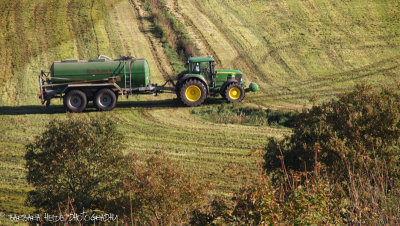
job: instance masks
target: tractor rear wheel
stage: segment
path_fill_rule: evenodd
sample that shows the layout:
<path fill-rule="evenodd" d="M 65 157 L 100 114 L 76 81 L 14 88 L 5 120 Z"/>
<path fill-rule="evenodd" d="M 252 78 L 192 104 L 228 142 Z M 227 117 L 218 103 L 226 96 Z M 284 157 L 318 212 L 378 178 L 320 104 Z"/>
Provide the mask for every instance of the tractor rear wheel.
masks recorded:
<path fill-rule="evenodd" d="M 176 93 L 178 100 L 181 100 L 180 92 L 181 90 L 181 85 L 180 84 L 176 84 Z"/>
<path fill-rule="evenodd" d="M 245 96 L 245 92 L 243 87 L 238 83 L 234 82 L 235 83 L 232 83 L 226 87 L 224 94 L 225 99 L 230 102 L 238 102 L 242 101 Z"/>
<path fill-rule="evenodd" d="M 115 108 L 117 102 L 117 98 L 114 92 L 111 90 L 107 88 L 103 89 L 102 89 L 96 92 L 94 100 L 94 104 L 98 110 L 105 111 L 109 111 Z"/>
<path fill-rule="evenodd" d="M 189 107 L 201 105 L 205 100 L 207 95 L 207 91 L 205 85 L 200 81 L 196 79 L 190 79 L 183 83 L 183 84 L 180 89 L 180 96 L 179 94 L 181 101 L 187 106 L 191 106 Z"/>
<path fill-rule="evenodd" d="M 225 93 L 225 89 L 224 91 L 220 92 L 220 96 L 221 95 L 223 99 L 226 99 Z"/>
<path fill-rule="evenodd" d="M 70 90 L 64 97 L 64 101 L 63 99 L 65 109 L 70 112 L 77 113 L 81 112 L 86 108 L 87 104 L 87 97 L 85 93 L 83 91 L 79 90 Z"/>

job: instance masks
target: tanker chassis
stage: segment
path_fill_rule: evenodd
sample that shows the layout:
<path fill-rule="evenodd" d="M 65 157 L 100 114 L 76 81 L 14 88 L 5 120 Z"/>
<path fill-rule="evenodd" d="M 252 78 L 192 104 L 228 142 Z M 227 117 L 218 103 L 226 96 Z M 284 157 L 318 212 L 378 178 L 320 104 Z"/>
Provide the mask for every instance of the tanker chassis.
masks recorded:
<path fill-rule="evenodd" d="M 243 100 L 245 93 L 249 91 L 256 92 L 258 88 L 257 84 L 251 83 L 249 87 L 245 89 L 245 84 L 242 80 L 243 72 L 236 70 L 215 70 L 215 62 L 212 56 L 196 57 L 188 57 L 186 71 L 181 72 L 177 77 L 176 83 L 171 79 L 167 80 L 163 86 L 158 86 L 150 83 L 150 72 L 148 64 L 145 59 L 126 56 L 113 60 L 106 56 L 101 55 L 97 58 L 92 60 L 82 61 L 74 59 L 69 59 L 62 61 L 54 62 L 51 67 L 49 72 L 42 71 L 39 77 L 40 95 L 41 103 L 48 106 L 52 98 L 59 98 L 63 99 L 65 110 L 71 112 L 81 112 L 85 110 L 89 101 L 93 101 L 94 106 L 99 110 L 104 111 L 108 111 L 115 108 L 119 95 L 123 95 L 128 96 L 134 94 L 156 94 L 164 92 L 171 92 L 176 93 L 177 97 L 187 106 L 197 106 L 202 104 L 208 95 L 217 95 L 219 94 L 229 102 L 239 102 Z M 166 87 L 166 83 L 171 83 L 173 87 Z"/>

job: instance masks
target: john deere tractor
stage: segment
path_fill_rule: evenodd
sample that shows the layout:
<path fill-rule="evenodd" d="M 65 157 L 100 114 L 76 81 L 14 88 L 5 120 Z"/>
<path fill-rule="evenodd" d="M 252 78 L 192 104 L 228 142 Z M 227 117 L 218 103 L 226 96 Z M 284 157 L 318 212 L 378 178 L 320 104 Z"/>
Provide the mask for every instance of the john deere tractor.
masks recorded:
<path fill-rule="evenodd" d="M 187 106 L 197 106 L 202 104 L 206 100 L 207 95 L 211 95 L 215 96 L 219 94 L 225 99 L 230 102 L 241 102 L 245 96 L 245 92 L 251 91 L 255 93 L 258 89 L 258 85 L 253 81 L 247 89 L 245 87 L 245 83 L 242 79 L 243 75 L 242 71 L 236 70 L 220 69 L 216 70 L 215 67 L 216 64 L 212 56 L 203 56 L 201 57 L 190 57 L 187 61 L 187 70 L 179 74 L 176 86 L 176 92 L 179 99 Z"/>

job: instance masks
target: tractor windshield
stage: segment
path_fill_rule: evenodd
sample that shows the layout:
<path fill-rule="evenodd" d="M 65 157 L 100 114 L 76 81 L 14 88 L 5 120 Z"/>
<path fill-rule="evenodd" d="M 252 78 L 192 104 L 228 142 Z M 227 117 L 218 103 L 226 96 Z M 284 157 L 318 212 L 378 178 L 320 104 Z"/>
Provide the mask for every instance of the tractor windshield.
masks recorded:
<path fill-rule="evenodd" d="M 209 74 L 210 70 L 210 66 L 209 62 L 194 62 L 196 63 L 192 63 L 191 72 L 197 74 L 201 74 L 205 76 L 205 75 Z"/>

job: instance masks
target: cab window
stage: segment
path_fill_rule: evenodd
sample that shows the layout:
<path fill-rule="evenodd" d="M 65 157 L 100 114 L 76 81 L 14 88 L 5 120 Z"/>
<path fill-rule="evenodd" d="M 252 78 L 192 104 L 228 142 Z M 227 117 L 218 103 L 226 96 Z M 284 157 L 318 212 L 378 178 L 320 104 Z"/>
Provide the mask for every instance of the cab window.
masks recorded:
<path fill-rule="evenodd" d="M 196 62 L 198 63 L 193 63 L 192 66 L 192 72 L 195 73 L 200 73 L 200 63 Z"/>
<path fill-rule="evenodd" d="M 200 73 L 205 76 L 209 74 L 210 73 L 209 64 L 210 66 L 209 62 L 201 62 L 200 65 Z"/>

